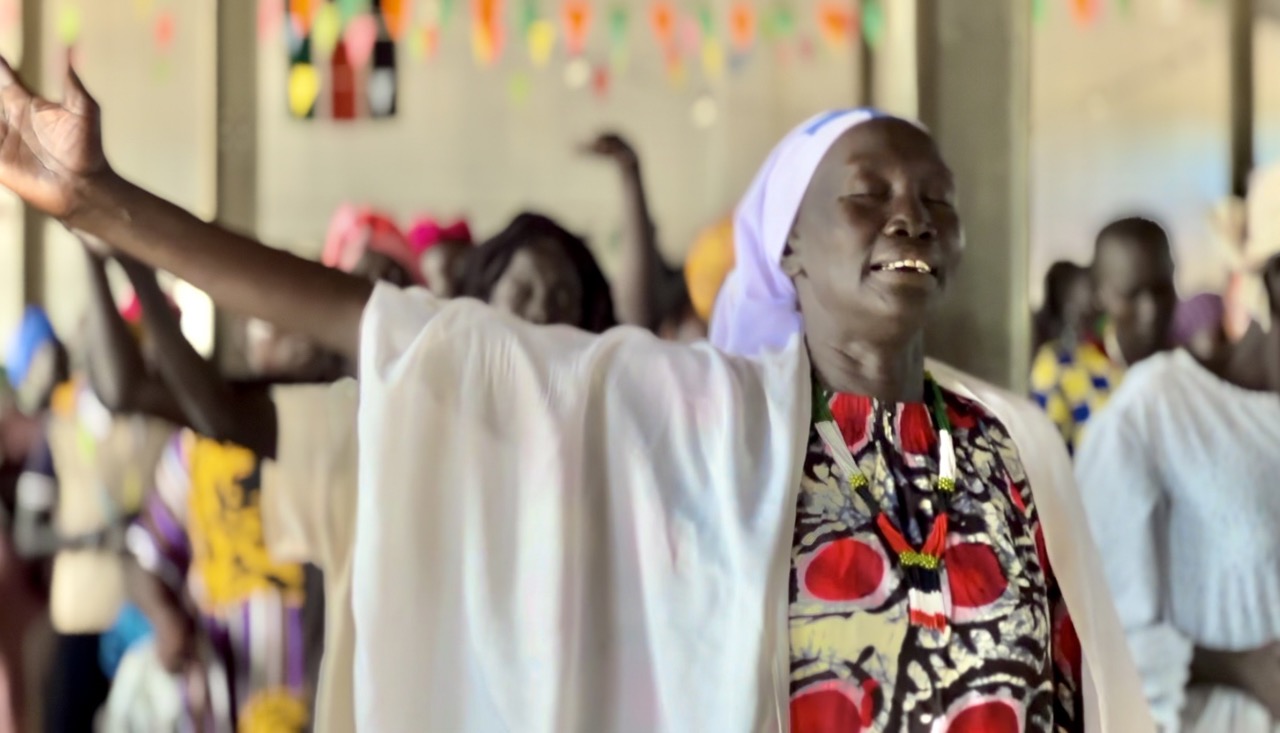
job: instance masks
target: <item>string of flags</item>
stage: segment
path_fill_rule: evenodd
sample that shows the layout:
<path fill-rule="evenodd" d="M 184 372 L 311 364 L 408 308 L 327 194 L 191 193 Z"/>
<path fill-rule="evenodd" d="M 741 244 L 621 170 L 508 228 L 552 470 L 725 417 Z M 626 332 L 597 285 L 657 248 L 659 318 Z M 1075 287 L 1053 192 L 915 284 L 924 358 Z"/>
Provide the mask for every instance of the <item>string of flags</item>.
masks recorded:
<path fill-rule="evenodd" d="M 284 38 L 289 54 L 288 108 L 293 117 L 345 119 L 387 117 L 396 114 L 397 49 L 407 50 L 407 60 L 430 64 L 445 43 L 466 43 L 476 64 L 484 68 L 515 66 L 507 86 L 514 102 L 526 98 L 531 87 L 530 73 L 563 61 L 566 84 L 606 97 L 615 78 L 627 72 L 633 52 L 643 43 L 656 47 L 669 83 L 682 88 L 696 72 L 709 84 L 741 71 L 767 46 L 773 51 L 772 61 L 785 65 L 813 58 L 817 53 L 846 53 L 860 35 L 873 47 L 884 37 L 883 0 L 737 0 L 726 3 L 707 0 L 586 0 L 258 0 L 259 39 L 267 44 Z"/>
<path fill-rule="evenodd" d="M 531 74 L 563 61 L 565 83 L 606 98 L 614 79 L 626 73 L 636 44 L 648 44 L 657 51 L 670 85 L 684 88 L 695 73 L 705 86 L 744 70 L 761 53 L 770 52 L 769 61 L 785 66 L 817 55 L 848 52 L 858 39 L 875 49 L 886 34 L 885 0 L 436 0 L 259 0 L 259 38 L 268 43 L 284 37 L 289 53 L 288 105 L 291 115 L 305 119 L 324 117 L 341 120 L 390 117 L 396 113 L 400 49 L 415 63 L 431 63 L 445 43 L 466 43 L 477 66 L 515 68 L 508 78 L 509 97 L 517 103 L 526 99 L 532 86 Z M 1031 4 L 1032 17 L 1037 24 L 1058 13 L 1087 28 L 1106 11 L 1130 15 L 1133 0 L 1022 0 Z M 165 34 L 172 41 L 172 27 L 157 21 L 157 45 Z M 1159 0 L 1165 3 L 1210 2 L 1214 0 Z M 156 0 L 134 0 L 145 5 Z"/>

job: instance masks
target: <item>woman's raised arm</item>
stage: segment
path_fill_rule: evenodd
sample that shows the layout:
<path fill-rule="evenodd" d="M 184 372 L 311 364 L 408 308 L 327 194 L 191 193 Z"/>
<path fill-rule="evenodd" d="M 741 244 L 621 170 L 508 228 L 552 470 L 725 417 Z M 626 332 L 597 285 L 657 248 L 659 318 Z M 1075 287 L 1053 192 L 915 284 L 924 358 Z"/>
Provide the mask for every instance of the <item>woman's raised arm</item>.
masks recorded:
<path fill-rule="evenodd" d="M 183 209 L 126 181 L 112 170 L 102 148 L 99 108 L 73 71 L 68 72 L 64 100 L 59 105 L 34 94 L 18 81 L 10 66 L 0 58 L 0 183 L 36 208 L 150 266 L 168 271 L 204 291 L 221 307 L 240 314 L 257 317 L 313 339 L 347 357 L 357 358 L 361 315 L 373 287 L 368 281 L 332 270 L 203 221 Z"/>

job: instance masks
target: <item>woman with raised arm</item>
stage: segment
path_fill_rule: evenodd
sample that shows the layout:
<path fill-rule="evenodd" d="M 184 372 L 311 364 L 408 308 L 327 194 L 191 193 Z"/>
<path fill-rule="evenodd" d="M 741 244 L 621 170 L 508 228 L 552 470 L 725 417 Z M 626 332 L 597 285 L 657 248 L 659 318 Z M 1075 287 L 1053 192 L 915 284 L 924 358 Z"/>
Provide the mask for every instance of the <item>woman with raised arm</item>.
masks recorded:
<path fill-rule="evenodd" d="M 370 731 L 839 731 L 1151 731 L 1151 723 L 1074 491 L 1065 453 L 1048 421 L 1018 398 L 924 359 L 923 328 L 959 264 L 963 241 L 950 172 L 929 135 L 914 124 L 861 109 L 820 114 L 795 129 L 773 151 L 737 211 L 735 267 L 717 300 L 710 345 L 678 346 L 626 327 L 600 334 L 528 324 L 469 299 L 442 302 L 424 291 L 369 284 L 305 262 L 203 222 L 116 176 L 101 152 L 97 107 L 73 76 L 62 105 L 38 99 L 6 73 L 0 85 L 0 181 L 31 204 L 205 290 L 215 301 L 309 334 L 360 360 L 358 529 L 353 561 L 358 728 Z M 280 427 L 281 449 L 312 429 L 332 430 L 356 418 L 354 395 L 335 395 L 326 421 Z M 315 497 L 325 503 L 328 477 L 317 473 Z"/>
<path fill-rule="evenodd" d="M 615 281 L 616 308 L 623 323 L 641 326 L 666 339 L 680 341 L 690 341 L 705 337 L 706 324 L 697 317 L 681 271 L 668 265 L 663 259 L 657 243 L 657 228 L 652 219 L 643 182 L 640 159 L 633 146 L 619 134 L 605 132 L 584 148 L 586 152 L 615 163 L 620 174 L 623 190 L 624 229 L 621 274 Z"/>

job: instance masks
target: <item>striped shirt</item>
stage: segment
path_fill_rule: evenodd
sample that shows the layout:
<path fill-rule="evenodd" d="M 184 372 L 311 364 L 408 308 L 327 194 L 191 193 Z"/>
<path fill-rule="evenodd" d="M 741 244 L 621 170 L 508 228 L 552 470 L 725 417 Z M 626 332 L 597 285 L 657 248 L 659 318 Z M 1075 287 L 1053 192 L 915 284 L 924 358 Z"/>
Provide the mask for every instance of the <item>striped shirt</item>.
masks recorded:
<path fill-rule="evenodd" d="M 260 505 L 261 459 L 245 448 L 217 442 L 184 430 L 169 443 L 157 469 L 155 486 L 136 525 L 143 530 L 131 545 L 145 567 L 155 568 L 160 578 L 191 599 L 198 611 L 211 687 L 223 679 L 222 689 L 210 689 L 210 700 L 225 700 L 224 705 L 214 705 L 220 723 L 238 731 L 305 731 L 310 715 L 306 660 L 307 641 L 303 621 L 305 587 L 303 565 L 275 562 L 268 553 L 263 538 Z"/>

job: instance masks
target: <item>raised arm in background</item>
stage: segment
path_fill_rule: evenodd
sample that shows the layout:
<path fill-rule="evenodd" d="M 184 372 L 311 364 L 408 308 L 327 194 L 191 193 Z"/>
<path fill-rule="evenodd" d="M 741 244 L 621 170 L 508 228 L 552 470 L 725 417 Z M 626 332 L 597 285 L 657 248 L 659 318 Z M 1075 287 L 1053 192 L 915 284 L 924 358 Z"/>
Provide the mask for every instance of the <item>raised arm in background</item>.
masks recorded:
<path fill-rule="evenodd" d="M 159 417 L 178 424 L 186 424 L 167 387 L 148 370 L 138 342 L 118 310 L 107 276 L 107 259 L 100 244 L 81 236 L 87 257 L 90 301 L 88 313 L 88 330 L 86 336 L 88 376 L 95 395 L 113 414 L 144 414 Z"/>
<path fill-rule="evenodd" d="M 262 456 L 274 456 L 276 437 L 276 413 L 266 388 L 237 387 L 227 382 L 214 365 L 201 356 L 182 333 L 179 319 L 160 287 L 154 270 L 130 258 L 122 257 L 119 261 L 131 281 L 140 303 L 148 336 L 153 342 L 157 370 L 172 401 L 176 402 L 187 424 L 203 436 L 240 445 Z"/>
<path fill-rule="evenodd" d="M 215 303 L 230 311 L 262 319 L 311 338 L 349 358 L 358 358 L 360 318 L 373 287 L 369 282 L 286 253 L 201 220 L 177 206 L 131 184 L 112 170 L 102 148 L 99 107 L 86 91 L 73 71 L 69 70 L 63 102 L 59 104 L 34 95 L 17 80 L 10 66 L 0 59 L 0 184 L 16 193 L 29 204 L 79 231 L 111 244 L 116 251 L 177 276 L 208 294 Z"/>
<path fill-rule="evenodd" d="M 669 310 L 678 293 L 673 290 L 683 287 L 682 274 L 665 263 L 658 248 L 656 230 L 649 212 L 638 155 L 629 143 L 618 134 L 603 134 L 585 148 L 590 153 L 612 161 L 618 166 L 623 184 L 625 227 L 621 274 L 613 284 L 616 312 L 623 323 L 640 326 L 657 333 L 672 315 Z"/>

